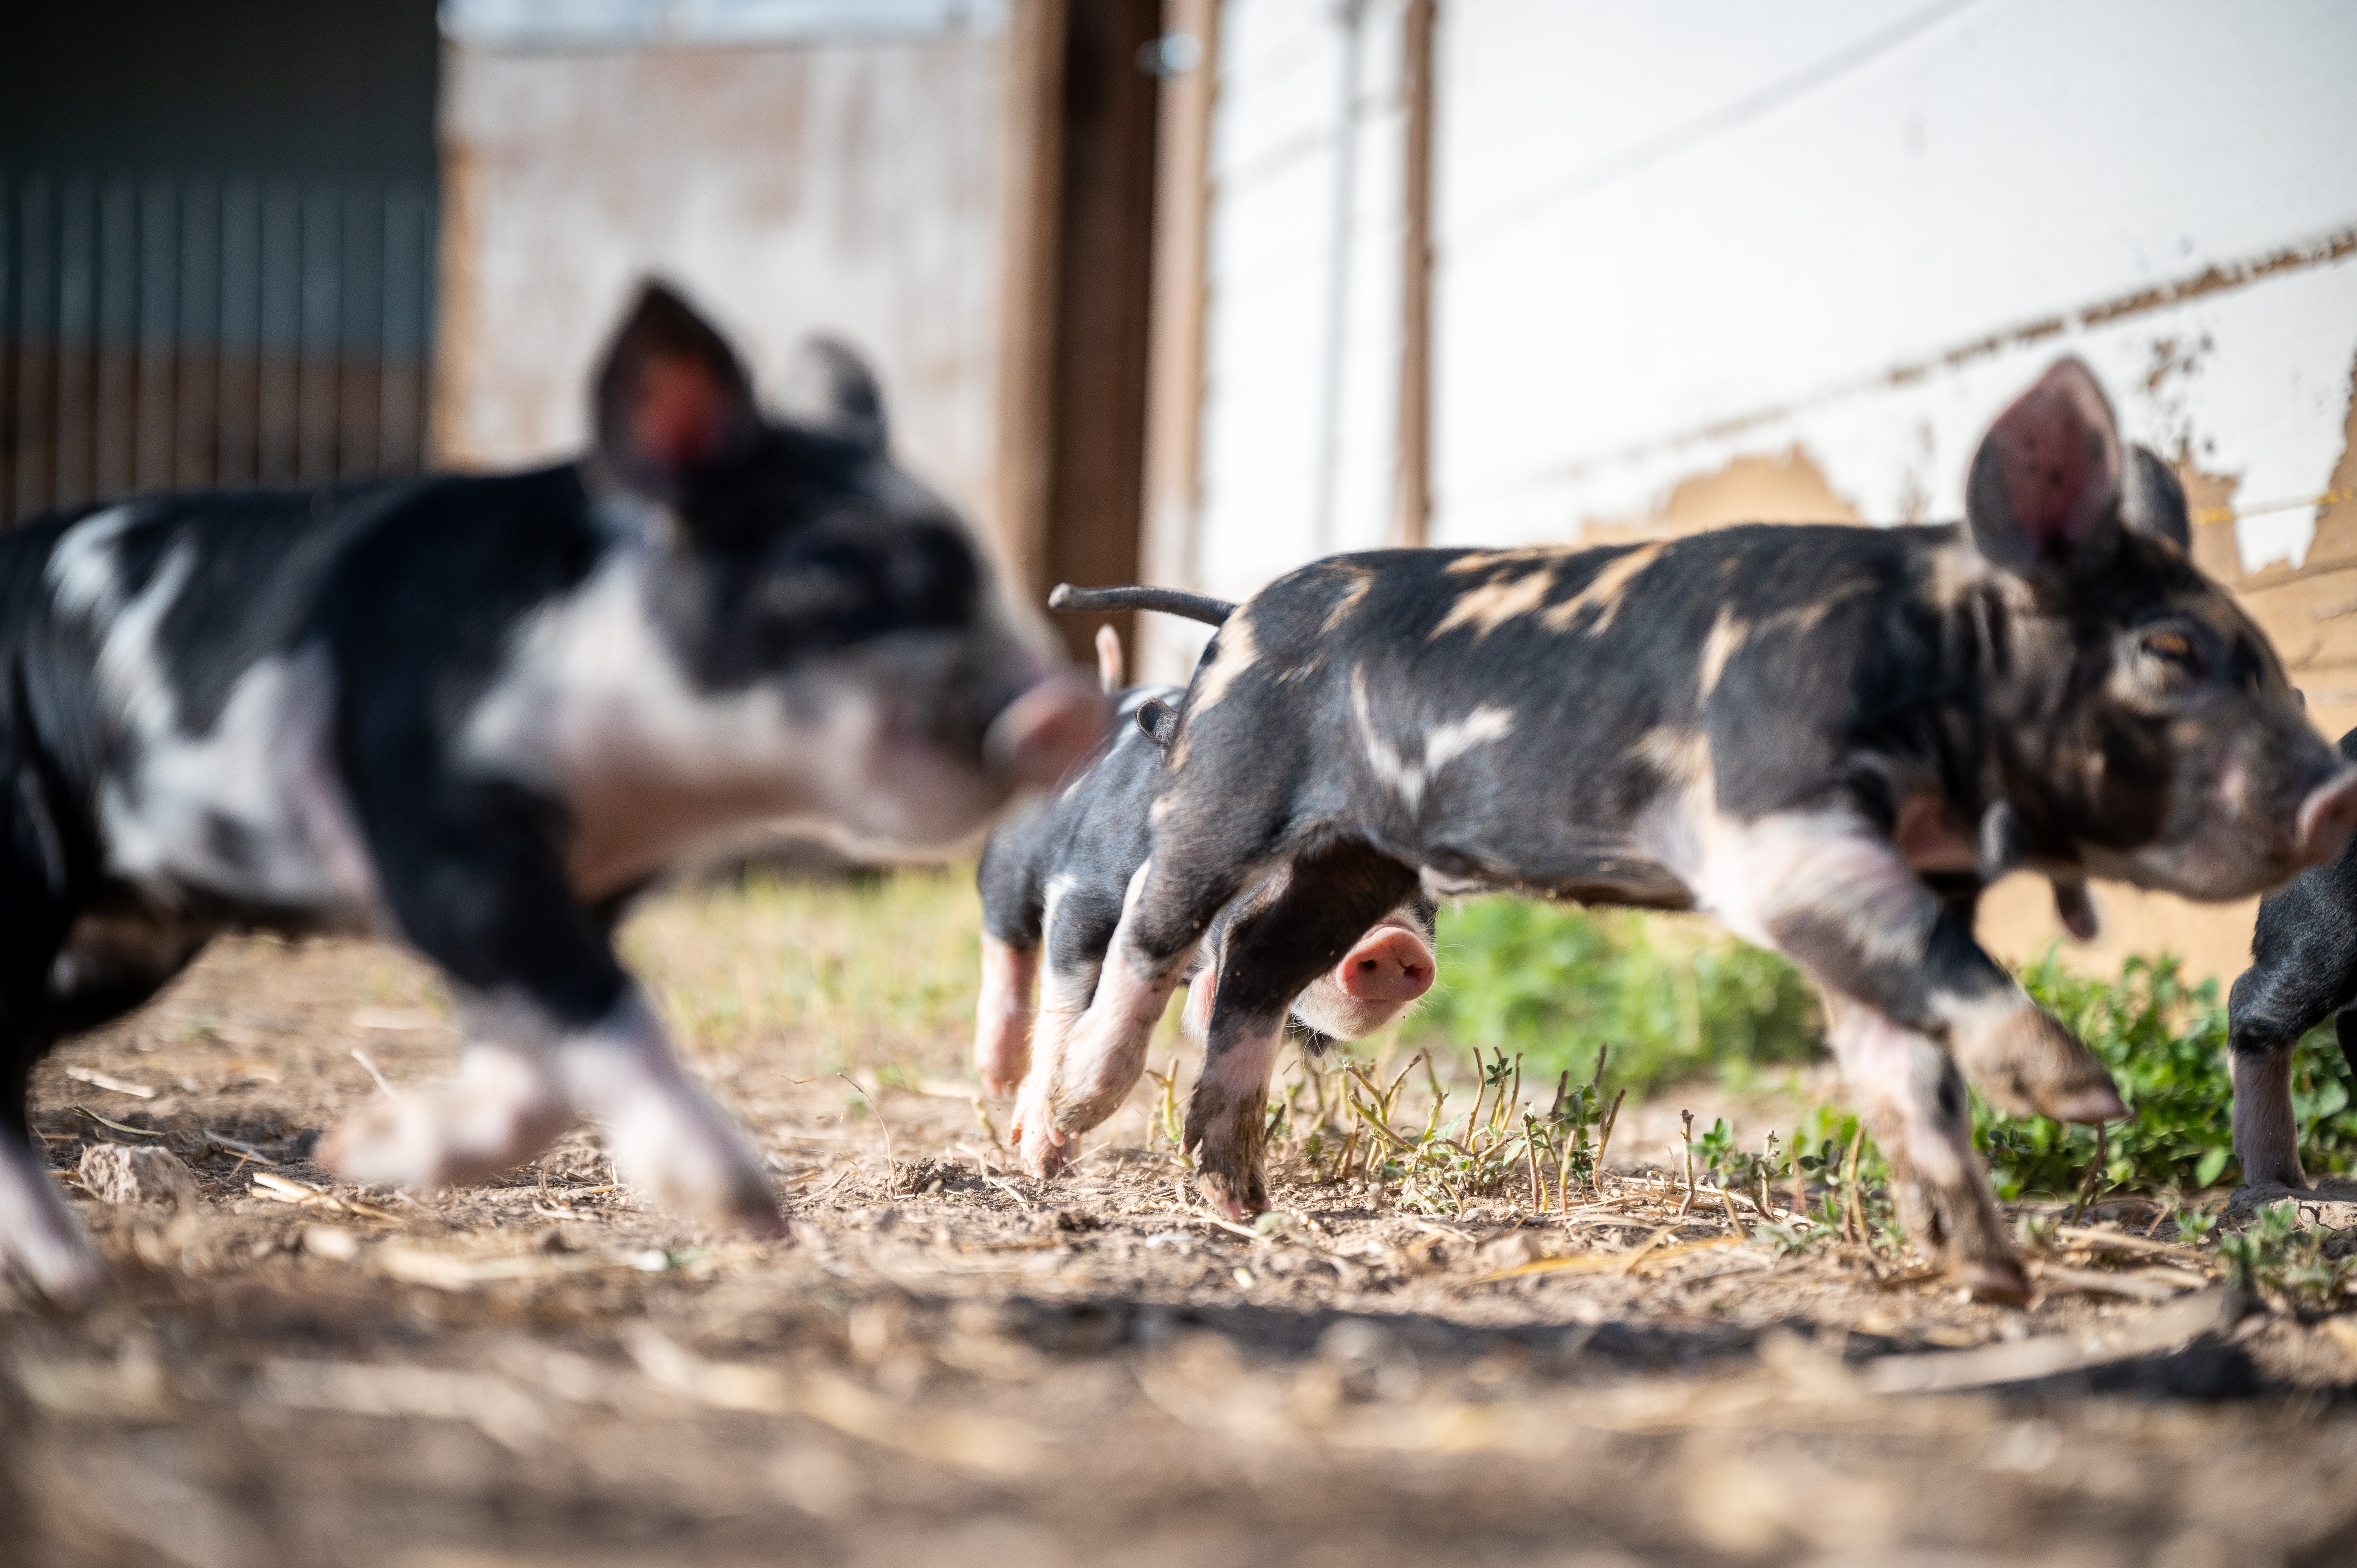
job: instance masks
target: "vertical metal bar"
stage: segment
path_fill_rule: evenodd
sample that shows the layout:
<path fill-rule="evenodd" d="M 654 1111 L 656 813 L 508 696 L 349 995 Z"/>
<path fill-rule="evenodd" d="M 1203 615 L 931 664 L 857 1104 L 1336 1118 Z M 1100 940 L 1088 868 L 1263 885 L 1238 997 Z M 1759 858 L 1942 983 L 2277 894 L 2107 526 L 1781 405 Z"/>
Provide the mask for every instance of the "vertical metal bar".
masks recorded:
<path fill-rule="evenodd" d="M 137 489 L 165 489 L 173 483 L 175 374 L 181 328 L 178 307 L 180 189 L 176 182 L 154 177 L 144 190 L 140 214 L 139 352 L 136 380 L 138 406 L 133 468 Z"/>
<path fill-rule="evenodd" d="M 171 481 L 177 487 L 210 486 L 217 478 L 217 430 L 219 415 L 221 190 L 210 180 L 196 180 L 182 189 L 177 289 L 178 324 Z"/>
<path fill-rule="evenodd" d="M 73 506 L 88 499 L 91 491 L 95 380 L 97 191 L 86 177 L 70 177 L 60 191 L 58 326 L 59 350 L 56 463 L 53 483 L 53 505 Z"/>
<path fill-rule="evenodd" d="M 335 440 L 338 420 L 337 372 L 340 285 L 339 202 L 334 186 L 314 184 L 302 193 L 299 342 L 298 477 L 306 484 L 332 480 L 336 471 Z"/>
<path fill-rule="evenodd" d="M 431 329 L 428 315 L 433 238 L 428 200 L 421 190 L 406 185 L 394 188 L 387 198 L 384 298 L 382 468 L 386 471 L 414 471 L 424 467 L 426 441 L 427 356 Z"/>
<path fill-rule="evenodd" d="M 260 186 L 246 179 L 226 185 L 223 191 L 221 333 L 222 360 L 218 470 L 221 484 L 253 484 L 259 480 L 261 412 L 260 363 L 261 262 L 264 202 Z"/>
<path fill-rule="evenodd" d="M 432 461 L 432 404 L 436 381 L 433 359 L 436 338 L 436 306 L 438 252 L 438 203 L 432 187 L 414 188 L 412 200 L 418 232 L 414 252 L 414 313 L 415 320 L 414 370 L 411 393 L 413 442 L 410 467 L 423 471 Z"/>
<path fill-rule="evenodd" d="M 383 274 L 383 205 L 381 192 L 371 185 L 356 182 L 342 190 L 342 274 L 339 360 L 338 473 L 340 478 L 361 478 L 378 473 L 384 465 L 377 436 L 382 424 L 380 390 L 382 384 Z"/>
<path fill-rule="evenodd" d="M 98 205 L 97 310 L 94 337 L 97 365 L 91 499 L 104 500 L 126 494 L 133 487 L 132 448 L 135 420 L 138 282 L 138 243 L 136 191 L 127 179 L 118 177 L 102 186 Z"/>
<path fill-rule="evenodd" d="M 1341 0 L 1336 14 L 1340 63 L 1335 119 L 1324 328 L 1312 507 L 1315 553 L 1322 557 L 1334 550 L 1340 477 L 1340 446 L 1348 352 L 1348 313 L 1351 288 L 1357 148 L 1357 106 L 1366 0 Z"/>
<path fill-rule="evenodd" d="M 14 207 L 19 186 L 5 170 L 0 170 L 0 529 L 13 524 L 16 520 L 14 506 L 22 429 L 18 410 L 17 373 L 21 339 L 18 328 L 23 267 L 20 252 L 22 227 Z"/>
<path fill-rule="evenodd" d="M 301 279 L 301 201 L 298 188 L 280 183 L 263 188 L 258 287 L 257 418 L 257 481 L 268 485 L 292 484 L 298 475 L 298 420 Z"/>
<path fill-rule="evenodd" d="M 1396 509 L 1399 542 L 1411 548 L 1428 543 L 1431 509 L 1431 407 L 1432 158 L 1435 91 L 1433 78 L 1437 0 L 1408 0 L 1404 23 L 1402 71 L 1405 103 L 1404 165 L 1404 242 L 1397 435 Z"/>
<path fill-rule="evenodd" d="M 54 315 L 56 290 L 56 228 L 50 182 L 37 174 L 22 182 L 18 202 L 21 267 L 16 331 L 20 346 L 16 377 L 19 430 L 12 517 L 18 521 L 48 509 L 53 489 L 54 456 L 56 337 Z"/>

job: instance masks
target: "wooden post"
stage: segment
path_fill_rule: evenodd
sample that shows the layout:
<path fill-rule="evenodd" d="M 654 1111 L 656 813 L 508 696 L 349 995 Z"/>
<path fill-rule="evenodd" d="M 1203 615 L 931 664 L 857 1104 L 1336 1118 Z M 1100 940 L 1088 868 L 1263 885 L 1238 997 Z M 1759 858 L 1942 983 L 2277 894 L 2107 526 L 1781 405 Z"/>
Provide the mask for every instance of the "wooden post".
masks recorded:
<path fill-rule="evenodd" d="M 1404 224 L 1405 244 L 1402 275 L 1402 339 L 1398 398 L 1397 474 L 1398 535 L 1401 544 L 1418 548 L 1428 542 L 1430 510 L 1430 363 L 1431 336 L 1433 76 L 1436 0 L 1409 0 L 1403 24 L 1403 84 L 1405 95 Z"/>
<path fill-rule="evenodd" d="M 1166 0 L 1165 35 L 1196 39 L 1195 64 L 1164 80 L 1159 113 L 1141 550 L 1142 575 L 1149 584 L 1192 588 L 1200 587 L 1196 532 L 1200 500 L 1200 442 L 1207 293 L 1207 244 L 1211 201 L 1209 158 L 1217 77 L 1219 0 Z M 1138 680 L 1184 682 L 1197 640 L 1164 617 L 1141 618 L 1133 668 Z"/>
<path fill-rule="evenodd" d="M 1158 81 L 1151 70 L 1163 0 L 1017 0 L 1009 34 L 1010 155 L 1008 263 L 1003 348 L 1001 515 L 1017 591 L 1037 604 L 1059 579 L 1096 585 L 1137 580 L 1145 436 Z M 1087 660 L 1099 626 L 1130 631 L 1132 615 L 1056 617 L 1056 625 L 1074 656 Z"/>
<path fill-rule="evenodd" d="M 1068 0 L 1014 0 L 1006 36 L 1005 190 L 996 525 L 1012 593 L 1035 604 L 1045 589 L 1048 521 L 1054 392 L 1055 310 L 1061 225 L 1063 100 Z"/>

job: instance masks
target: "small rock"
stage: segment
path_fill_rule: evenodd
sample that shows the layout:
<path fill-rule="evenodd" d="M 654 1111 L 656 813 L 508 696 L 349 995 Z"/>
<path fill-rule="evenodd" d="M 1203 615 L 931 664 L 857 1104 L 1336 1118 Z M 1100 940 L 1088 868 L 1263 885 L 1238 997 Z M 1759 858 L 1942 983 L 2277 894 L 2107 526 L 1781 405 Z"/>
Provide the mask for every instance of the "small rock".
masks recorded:
<path fill-rule="evenodd" d="M 112 1204 L 172 1203 L 176 1205 L 192 1205 L 199 1197 L 191 1173 L 180 1159 L 164 1148 L 108 1144 L 85 1147 L 79 1169 L 82 1185 L 92 1196 Z"/>
<path fill-rule="evenodd" d="M 1535 1261 L 1544 1255 L 1539 1236 L 1535 1231 L 1517 1230 L 1494 1238 L 1481 1246 L 1476 1256 L 1480 1263 L 1492 1270 L 1507 1269 Z"/>
<path fill-rule="evenodd" d="M 302 1249 L 306 1253 L 329 1262 L 349 1262 L 357 1257 L 360 1250 L 359 1236 L 350 1230 L 331 1225 L 313 1224 L 306 1227 L 302 1233 Z"/>

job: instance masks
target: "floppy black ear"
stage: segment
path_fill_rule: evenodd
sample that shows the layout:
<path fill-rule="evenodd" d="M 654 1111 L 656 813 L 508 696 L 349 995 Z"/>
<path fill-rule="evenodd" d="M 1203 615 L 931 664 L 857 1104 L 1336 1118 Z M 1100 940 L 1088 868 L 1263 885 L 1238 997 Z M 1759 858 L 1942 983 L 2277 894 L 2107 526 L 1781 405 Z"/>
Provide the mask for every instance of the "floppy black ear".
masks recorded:
<path fill-rule="evenodd" d="M 1178 714 L 1168 703 L 1157 698 L 1149 700 L 1140 705 L 1135 715 L 1137 726 L 1159 748 L 1167 751 L 1175 736 Z"/>
<path fill-rule="evenodd" d="M 2190 514 L 2185 493 L 2173 469 L 2151 449 L 2139 445 L 2129 448 L 2120 514 L 2123 524 L 2134 532 L 2171 541 L 2181 550 L 2190 553 L 2191 542 Z"/>
<path fill-rule="evenodd" d="M 687 474 L 728 454 L 754 435 L 759 422 L 748 379 L 729 344 L 675 293 L 660 282 L 648 282 L 612 341 L 595 381 L 595 419 L 598 454 L 611 470 L 631 487 L 662 499 L 673 499 Z"/>
<path fill-rule="evenodd" d="M 877 381 L 863 358 L 847 345 L 831 338 L 814 337 L 802 343 L 789 374 L 784 413 L 798 423 L 823 430 L 880 455 L 888 446 L 888 422 Z"/>
<path fill-rule="evenodd" d="M 1985 558 L 2016 572 L 2083 573 L 2104 565 L 2117 550 L 2124 457 L 2112 410 L 2093 373 L 2077 359 L 2059 361 L 1998 417 L 1975 453 L 1967 480 L 1966 518 L 1975 542 Z"/>

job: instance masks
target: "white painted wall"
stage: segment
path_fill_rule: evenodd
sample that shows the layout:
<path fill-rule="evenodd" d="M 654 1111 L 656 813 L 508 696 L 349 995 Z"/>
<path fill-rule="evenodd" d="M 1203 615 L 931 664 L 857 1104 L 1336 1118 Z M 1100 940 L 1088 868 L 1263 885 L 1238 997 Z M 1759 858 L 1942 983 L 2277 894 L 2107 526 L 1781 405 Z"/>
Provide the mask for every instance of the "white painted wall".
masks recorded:
<path fill-rule="evenodd" d="M 1681 479 L 1797 447 L 1862 516 L 1893 521 L 1957 512 L 1968 446 L 1998 406 L 2060 351 L 2085 354 L 2112 389 L 2132 434 L 2233 480 L 2237 506 L 2321 492 L 2341 452 L 2357 346 L 2357 253 L 2313 259 L 2357 230 L 2357 9 L 2328 0 L 1822 0 L 1766 7 L 1741 0 L 1443 0 L 1437 68 L 1435 542 L 1573 539 L 1587 522 L 1643 520 Z M 1217 107 L 1200 585 L 1234 596 L 1317 553 L 1312 520 L 1340 27 L 1324 0 L 1227 0 Z M 1389 542 L 1397 311 L 1399 3 L 1375 0 L 1366 19 L 1337 547 Z M 2246 565 L 2302 557 L 2315 512 L 2298 507 L 2237 523 Z M 2263 274 L 2089 325 L 2086 314 L 2268 266 Z"/>
<path fill-rule="evenodd" d="M 587 436 L 587 375 L 637 279 L 652 271 L 677 280 L 737 337 L 765 395 L 780 394 L 796 347 L 812 332 L 834 333 L 859 349 L 879 372 L 900 456 L 986 525 L 996 457 L 1003 58 L 1001 38 L 966 29 L 714 48 L 635 43 L 599 48 L 456 40 L 447 46 L 442 117 L 446 199 L 436 389 L 436 445 L 446 462 L 505 467 L 576 451 Z"/>
<path fill-rule="evenodd" d="M 1679 478 L 1797 446 L 1867 518 L 1955 514 L 1969 444 L 2000 403 L 2059 351 L 2084 353 L 2111 387 L 2133 432 L 2239 481 L 2241 504 L 2322 491 L 2340 452 L 2357 338 L 2357 254 L 2087 326 L 2086 312 L 2313 248 L 2357 230 L 2357 9 L 2329 3 L 2216 4 L 2214 0 L 1944 0 L 1901 8 L 1847 1 L 1771 7 L 1708 0 L 1674 5 L 1460 0 L 1443 8 L 1438 237 L 1437 537 L 1488 540 L 1567 537 L 1585 521 L 1644 517 Z M 2240 524 L 2246 564 L 2304 553 L 2314 514 L 2298 509 Z M 2018 342 L 2037 323 L 2061 331 Z"/>
<path fill-rule="evenodd" d="M 1404 0 L 1367 0 L 1357 30 L 1360 81 L 1350 121 L 1357 145 L 1343 278 L 1345 330 L 1339 360 L 1329 353 L 1327 327 L 1335 268 L 1336 165 L 1343 75 L 1341 8 L 1314 0 L 1228 0 L 1222 10 L 1211 173 L 1213 206 L 1209 248 L 1203 456 L 1204 502 L 1197 536 L 1198 580 L 1205 591 L 1240 597 L 1278 573 L 1317 553 L 1320 450 L 1329 377 L 1339 377 L 1339 432 L 1329 549 L 1357 549 L 1392 542 L 1403 145 L 1398 68 Z"/>

